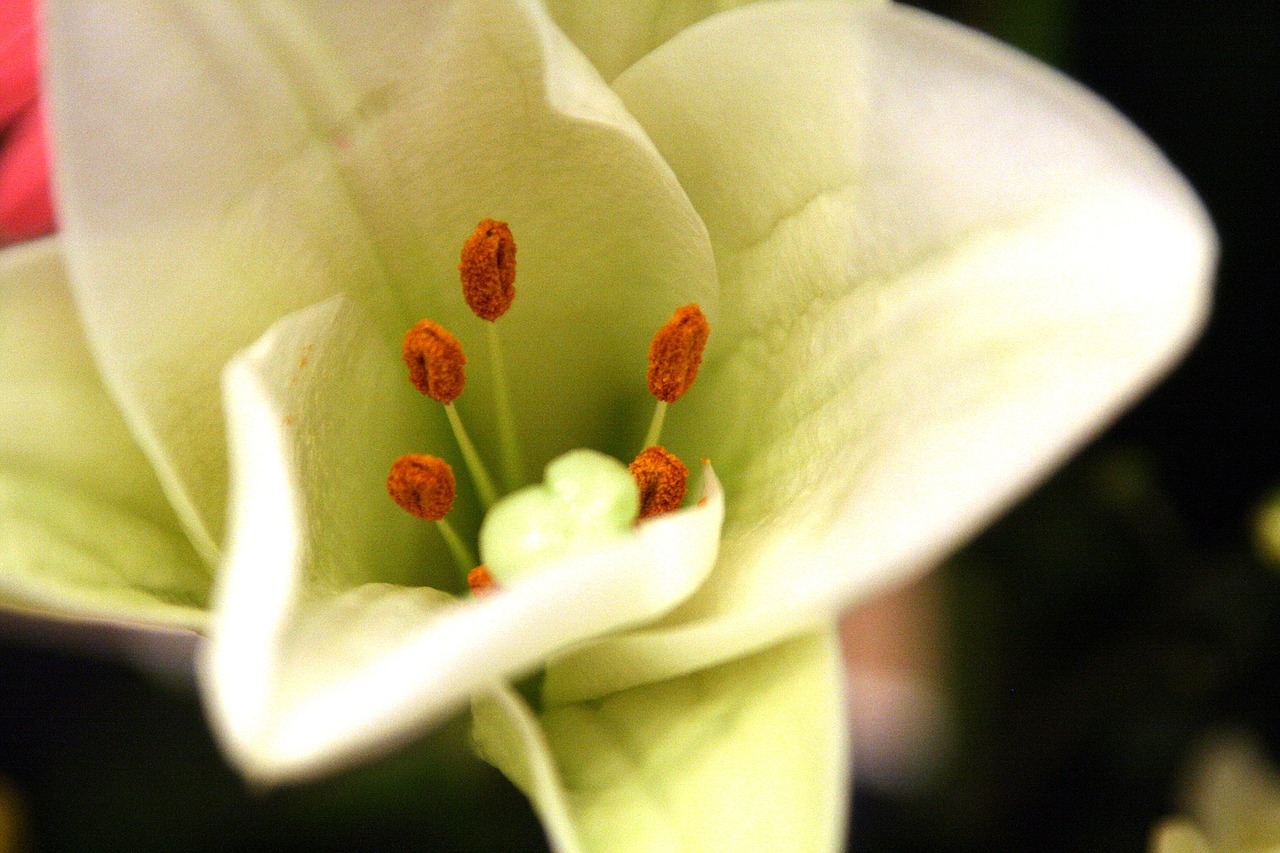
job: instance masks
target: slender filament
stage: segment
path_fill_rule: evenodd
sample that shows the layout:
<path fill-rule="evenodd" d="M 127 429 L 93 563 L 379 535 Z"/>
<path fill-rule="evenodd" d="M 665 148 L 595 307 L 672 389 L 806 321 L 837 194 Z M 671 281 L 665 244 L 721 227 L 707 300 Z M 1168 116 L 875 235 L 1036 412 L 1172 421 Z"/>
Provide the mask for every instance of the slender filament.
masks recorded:
<path fill-rule="evenodd" d="M 642 448 L 648 448 L 659 444 L 659 440 L 663 426 L 668 405 L 666 401 L 658 400 L 656 404 L 649 428 L 644 440 Z"/>
<path fill-rule="evenodd" d="M 494 396 L 504 481 L 508 492 L 517 488 L 525 483 L 521 454 L 502 352 L 495 322 L 485 323 L 493 380 Z"/>
<path fill-rule="evenodd" d="M 493 481 L 469 436 L 453 403 L 446 403 L 444 407 L 451 427 L 463 458 L 474 483 L 483 508 L 487 511 L 496 502 L 497 496 Z"/>
<path fill-rule="evenodd" d="M 460 537 L 446 518 L 436 519 L 436 524 L 457 565 L 465 578 L 470 571 L 472 567 L 476 565 L 476 559 L 468 547 Z"/>

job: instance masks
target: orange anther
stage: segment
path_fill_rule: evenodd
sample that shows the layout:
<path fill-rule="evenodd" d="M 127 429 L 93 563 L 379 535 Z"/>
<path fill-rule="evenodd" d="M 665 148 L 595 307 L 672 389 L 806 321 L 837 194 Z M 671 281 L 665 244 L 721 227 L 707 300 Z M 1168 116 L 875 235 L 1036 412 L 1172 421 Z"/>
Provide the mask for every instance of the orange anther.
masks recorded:
<path fill-rule="evenodd" d="M 515 296 L 514 286 L 516 255 L 516 246 L 507 223 L 488 219 L 480 222 L 472 234 L 464 243 L 459 266 L 464 297 L 471 310 L 481 319 L 494 321 L 508 310 Z"/>
<path fill-rule="evenodd" d="M 696 377 L 710 330 L 707 320 L 696 303 L 677 308 L 670 320 L 653 336 L 649 352 L 648 385 L 650 392 L 661 401 L 671 403 L 683 395 L 692 385 Z"/>
<path fill-rule="evenodd" d="M 430 320 L 422 319 L 406 333 L 403 344 L 403 358 L 409 370 L 411 381 L 420 392 L 442 403 L 450 403 L 463 392 L 465 384 L 465 356 L 457 339 L 442 327 Z"/>
<path fill-rule="evenodd" d="M 485 565 L 482 564 L 471 570 L 467 578 L 468 585 L 473 596 L 479 597 L 493 593 L 499 589 L 498 585 Z"/>
<path fill-rule="evenodd" d="M 640 508 L 638 518 L 640 520 L 679 509 L 685 496 L 688 474 L 687 468 L 678 458 L 663 447 L 654 445 L 643 450 L 630 465 L 629 469 L 640 490 Z"/>
<path fill-rule="evenodd" d="M 435 521 L 442 519 L 451 509 L 456 490 L 454 475 L 448 463 L 438 457 L 422 454 L 406 454 L 397 459 L 393 465 L 387 480 L 387 488 L 390 495 L 400 507 L 418 518 Z"/>

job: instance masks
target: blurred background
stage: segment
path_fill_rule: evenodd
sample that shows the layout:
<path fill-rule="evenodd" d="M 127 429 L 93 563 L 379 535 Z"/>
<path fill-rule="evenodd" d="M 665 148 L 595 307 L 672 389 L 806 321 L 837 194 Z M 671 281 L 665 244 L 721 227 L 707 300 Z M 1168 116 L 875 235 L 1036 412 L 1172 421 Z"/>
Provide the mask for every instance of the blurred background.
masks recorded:
<path fill-rule="evenodd" d="M 1152 823 L 1178 808 L 1179 783 L 1192 750 L 1205 733 L 1225 727 L 1250 731 L 1274 758 L 1280 749 L 1280 571 L 1258 542 L 1257 514 L 1279 484 L 1280 293 L 1274 285 L 1276 136 L 1266 129 L 1280 99 L 1280 13 L 1270 0 L 1207 2 L 1027 0 L 940 0 L 916 4 L 975 26 L 1040 56 L 1102 94 L 1152 137 L 1199 190 L 1219 227 L 1223 248 L 1214 315 L 1206 336 L 1173 376 L 1067 468 L 961 553 L 895 611 L 905 636 L 867 641 L 867 625 L 895 624 L 892 618 L 851 623 L 850 644 L 857 656 L 873 645 L 911 653 L 919 643 L 948 711 L 944 738 L 918 757 L 906 779 L 872 773 L 856 792 L 852 851 L 1143 850 Z M 0 851 L 18 823 L 28 850 L 165 850 L 542 849 L 536 822 L 518 794 L 464 749 L 465 729 L 457 724 L 391 759 L 334 780 L 272 793 L 247 791 L 218 757 L 189 688 L 140 674 L 125 662 L 86 657 L 11 629 L 0 631 Z"/>

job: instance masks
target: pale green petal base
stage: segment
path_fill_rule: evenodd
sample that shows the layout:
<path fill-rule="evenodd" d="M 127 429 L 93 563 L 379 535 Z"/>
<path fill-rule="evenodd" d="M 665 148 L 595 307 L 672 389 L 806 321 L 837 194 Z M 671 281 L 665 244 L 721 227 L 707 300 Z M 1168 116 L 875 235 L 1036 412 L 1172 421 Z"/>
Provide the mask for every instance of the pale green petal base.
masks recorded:
<path fill-rule="evenodd" d="M 850 785 L 842 659 L 832 631 L 826 631 L 708 670 L 585 702 L 559 706 L 535 715 L 517 694 L 505 687 L 475 702 L 475 738 L 482 755 L 505 772 L 533 800 L 556 850 L 619 853 L 623 851 L 795 851 L 799 853 L 842 850 L 847 817 L 845 802 Z"/>
<path fill-rule="evenodd" d="M 55 616 L 198 629 L 205 625 L 210 578 L 166 504 L 154 475 L 98 380 L 71 301 L 58 242 L 52 239 L 8 249 L 0 255 L 0 421 L 4 426 L 0 434 L 0 600 Z"/>

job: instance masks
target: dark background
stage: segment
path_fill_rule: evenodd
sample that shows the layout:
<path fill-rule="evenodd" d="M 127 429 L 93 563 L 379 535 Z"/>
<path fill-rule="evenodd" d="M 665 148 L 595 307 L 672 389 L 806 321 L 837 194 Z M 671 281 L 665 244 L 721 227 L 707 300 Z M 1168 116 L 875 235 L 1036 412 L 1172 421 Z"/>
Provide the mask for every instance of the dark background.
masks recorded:
<path fill-rule="evenodd" d="M 1280 302 L 1274 283 L 1276 137 L 1266 131 L 1278 103 L 1280 16 L 1273 3 L 975 1 L 919 4 L 988 30 L 1048 59 L 1108 98 L 1156 140 L 1201 193 L 1220 230 L 1223 247 L 1214 318 L 1200 345 L 1168 381 L 1071 465 L 942 570 L 949 606 L 948 650 L 960 724 L 956 754 L 926 789 L 900 797 L 858 793 L 855 851 L 1142 850 L 1151 824 L 1174 809 L 1177 776 L 1198 736 L 1218 725 L 1246 727 L 1276 754 L 1280 731 L 1280 578 L 1253 548 L 1253 516 L 1268 491 L 1280 486 L 1278 393 Z M 328 782 L 271 794 L 248 793 L 217 757 L 190 689 L 144 677 L 130 667 L 21 641 L 0 633 L 0 775 L 18 791 L 33 848 L 55 850 L 177 850 L 518 849 L 537 825 L 520 798 L 491 770 L 459 757 L 460 727 L 444 731 L 397 758 Z"/>

